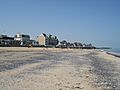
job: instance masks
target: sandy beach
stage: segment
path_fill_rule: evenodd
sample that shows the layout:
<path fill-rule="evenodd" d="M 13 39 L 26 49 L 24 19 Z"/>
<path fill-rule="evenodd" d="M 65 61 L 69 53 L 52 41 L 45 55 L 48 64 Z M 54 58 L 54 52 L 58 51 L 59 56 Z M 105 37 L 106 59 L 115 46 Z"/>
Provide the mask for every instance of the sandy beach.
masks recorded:
<path fill-rule="evenodd" d="M 120 58 L 110 55 L 109 55 L 104 52 L 97 50 L 91 50 L 71 49 L 66 49 L 46 48 L 36 48 L 16 47 L 0 47 L 0 90 L 120 90 Z"/>

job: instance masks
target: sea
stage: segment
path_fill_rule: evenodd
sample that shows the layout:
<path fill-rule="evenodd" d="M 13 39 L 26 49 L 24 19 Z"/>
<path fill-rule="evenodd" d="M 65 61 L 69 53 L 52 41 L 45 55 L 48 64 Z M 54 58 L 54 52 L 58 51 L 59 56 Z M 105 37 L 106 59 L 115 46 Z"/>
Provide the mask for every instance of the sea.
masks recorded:
<path fill-rule="evenodd" d="M 105 51 L 118 56 L 120 57 L 120 48 L 111 48 L 113 49 L 109 49 L 105 50 Z"/>

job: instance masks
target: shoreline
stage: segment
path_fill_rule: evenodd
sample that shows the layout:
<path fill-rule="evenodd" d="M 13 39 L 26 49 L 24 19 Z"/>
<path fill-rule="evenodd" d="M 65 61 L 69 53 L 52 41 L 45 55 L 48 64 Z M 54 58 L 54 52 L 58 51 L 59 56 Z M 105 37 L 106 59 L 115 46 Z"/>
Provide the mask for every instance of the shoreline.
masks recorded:
<path fill-rule="evenodd" d="M 105 52 L 109 55 L 110 55 L 120 58 L 120 54 L 112 52 Z"/>

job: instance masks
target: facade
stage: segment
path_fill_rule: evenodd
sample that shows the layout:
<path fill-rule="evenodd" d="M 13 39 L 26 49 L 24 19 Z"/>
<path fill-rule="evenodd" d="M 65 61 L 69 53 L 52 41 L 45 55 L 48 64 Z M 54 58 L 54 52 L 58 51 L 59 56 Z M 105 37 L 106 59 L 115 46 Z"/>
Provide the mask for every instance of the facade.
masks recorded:
<path fill-rule="evenodd" d="M 47 42 L 48 38 L 47 40 L 48 37 L 44 34 L 41 35 L 37 37 L 37 41 L 39 42 L 39 45 L 41 45 L 45 46 L 48 41 Z"/>
<path fill-rule="evenodd" d="M 73 44 L 75 48 L 82 48 L 84 46 L 79 42 L 74 42 Z"/>
<path fill-rule="evenodd" d="M 83 44 L 83 48 L 88 49 L 95 49 L 96 47 L 91 44 Z"/>
<path fill-rule="evenodd" d="M 14 40 L 14 37 L 9 37 L 6 35 L 0 35 L 0 46 L 20 46 L 20 41 Z"/>
<path fill-rule="evenodd" d="M 38 46 L 39 45 L 37 41 L 33 40 L 29 40 L 28 43 L 30 46 Z"/>
<path fill-rule="evenodd" d="M 81 49 L 79 48 L 84 49 L 93 49 L 97 48 L 91 45 L 93 44 L 83 44 L 79 42 L 73 42 L 75 43 L 68 42 L 65 40 L 64 40 L 60 42 L 59 41 L 57 37 L 52 35 L 47 35 L 44 33 L 41 34 L 41 35 L 37 37 L 37 41 L 33 40 L 31 40 L 29 35 L 21 34 L 17 34 L 13 37 L 9 37 L 6 35 L 1 35 L 0 33 L 0 46 L 7 46 L 11 47 L 9 46 L 13 47 L 11 46 L 16 47 L 22 46 L 25 47 L 23 46 L 27 47 L 25 46 L 29 47 L 36 46 L 34 47 L 38 46 L 36 47 L 41 46 L 49 47 L 64 48 L 76 48 L 77 50 L 77 48 Z"/>
<path fill-rule="evenodd" d="M 37 41 L 39 42 L 39 45 L 44 46 L 56 46 L 59 42 L 56 36 L 52 36 L 52 35 L 47 36 L 46 34 L 42 33 L 43 34 L 37 37 Z"/>
<path fill-rule="evenodd" d="M 22 34 L 18 33 L 20 34 L 16 34 L 14 38 L 14 40 L 20 41 L 20 45 L 23 46 L 30 46 L 28 45 L 33 46 L 38 46 L 38 42 L 37 42 L 34 40 L 30 40 L 30 36 L 28 35 Z"/>
<path fill-rule="evenodd" d="M 58 47 L 65 48 L 82 48 L 84 46 L 79 42 L 73 42 L 75 43 L 68 42 L 65 40 L 64 40 L 60 42 Z"/>
<path fill-rule="evenodd" d="M 20 41 L 22 43 L 19 45 L 24 46 L 28 45 L 28 41 L 30 41 L 30 36 L 28 35 L 22 34 L 18 33 L 20 34 L 16 34 L 14 38 L 14 40 Z"/>

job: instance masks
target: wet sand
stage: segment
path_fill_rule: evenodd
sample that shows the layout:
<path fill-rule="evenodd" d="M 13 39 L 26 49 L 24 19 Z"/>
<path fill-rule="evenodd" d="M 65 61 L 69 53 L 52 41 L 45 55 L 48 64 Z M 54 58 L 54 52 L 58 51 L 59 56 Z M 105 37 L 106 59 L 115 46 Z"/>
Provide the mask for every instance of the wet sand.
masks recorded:
<path fill-rule="evenodd" d="M 104 52 L 99 51 L 95 50 L 81 50 L 73 49 L 75 50 L 69 49 L 58 49 L 32 48 L 8 48 L 4 47 L 4 48 L 0 47 L 0 90 L 120 90 L 120 58 L 115 57 L 107 54 Z"/>

